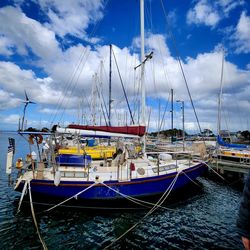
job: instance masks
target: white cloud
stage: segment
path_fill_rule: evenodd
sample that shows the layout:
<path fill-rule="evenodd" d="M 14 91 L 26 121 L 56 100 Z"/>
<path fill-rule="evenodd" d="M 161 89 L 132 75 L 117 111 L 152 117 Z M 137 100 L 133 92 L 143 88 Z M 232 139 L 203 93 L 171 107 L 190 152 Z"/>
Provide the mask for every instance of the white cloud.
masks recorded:
<path fill-rule="evenodd" d="M 13 50 L 13 45 L 11 41 L 11 40 L 6 37 L 2 35 L 0 35 L 0 54 L 5 56 L 9 56 L 13 54 L 14 53 Z"/>
<path fill-rule="evenodd" d="M 243 0 L 236 0 L 238 1 L 232 0 L 217 0 L 217 5 L 221 7 L 223 9 L 223 13 L 227 15 L 233 10 L 237 7 L 245 4 L 245 1 Z"/>
<path fill-rule="evenodd" d="M 234 33 L 231 38 L 234 42 L 233 46 L 236 50 L 236 53 L 249 53 L 250 51 L 250 16 L 247 16 L 246 12 L 242 12 Z"/>
<path fill-rule="evenodd" d="M 13 45 L 17 48 L 17 52 L 22 55 L 27 55 L 28 53 L 27 48 L 31 49 L 34 54 L 41 58 L 48 60 L 52 60 L 57 57 L 60 53 L 56 39 L 54 33 L 45 27 L 35 20 L 27 17 L 21 10 L 10 6 L 8 6 L 0 9 L 0 33 L 12 41 Z"/>
<path fill-rule="evenodd" d="M 62 60 L 46 66 L 50 69 L 49 77 L 41 78 L 37 78 L 34 72 L 30 70 L 25 70 L 10 62 L 0 62 L 0 85 L 2 89 L 0 93 L 0 102 L 1 100 L 1 92 L 4 97 L 8 93 L 13 93 L 13 97 L 18 100 L 23 99 L 23 91 L 26 89 L 30 98 L 39 104 L 39 112 L 44 115 L 46 114 L 55 115 L 56 111 L 60 113 L 54 120 L 57 121 L 63 112 L 65 113 L 62 120 L 66 119 L 69 114 L 77 117 L 77 108 L 81 99 L 83 100 L 83 105 L 86 115 L 90 113 L 88 102 L 91 98 L 91 90 L 93 83 L 93 74 L 98 71 L 99 66 L 102 59 L 104 60 L 103 81 L 104 97 L 107 101 L 108 83 L 108 64 L 109 46 L 101 46 L 94 50 L 78 45 L 67 50 L 62 55 Z M 185 62 L 182 62 L 189 86 L 200 120 L 205 128 L 210 124 L 215 124 L 217 115 L 217 98 L 219 89 L 222 55 L 216 50 L 209 53 L 200 54 L 194 58 L 187 58 Z M 174 89 L 175 99 L 181 99 L 185 101 L 187 122 L 190 122 L 189 127 L 193 129 L 192 124 L 195 119 L 190 104 L 185 86 L 177 60 L 169 55 L 162 56 L 159 49 L 155 49 L 153 59 L 149 60 L 146 65 L 146 91 L 148 95 L 156 99 L 161 98 L 168 99 L 170 84 Z M 225 59 L 224 70 L 224 87 L 223 87 L 225 107 L 229 108 L 230 115 L 236 119 L 240 114 L 247 114 L 250 107 L 248 107 L 248 98 L 250 94 L 250 88 L 248 88 L 250 76 L 250 70 L 242 70 Z M 134 66 L 139 64 L 138 55 L 132 54 L 128 48 L 121 49 L 113 45 L 113 48 L 125 86 L 131 107 L 136 96 L 136 92 L 138 85 L 138 81 L 134 83 Z M 114 100 L 116 112 L 120 114 L 128 113 L 125 103 L 125 99 L 121 87 L 114 61 L 113 60 L 112 85 L 112 97 Z M 67 86 L 67 81 L 73 74 L 73 70 L 77 65 L 80 53 L 85 50 L 88 55 L 85 59 L 85 64 L 78 68 L 82 70 L 80 77 L 77 73 L 73 83 Z M 237 99 L 242 112 L 234 114 L 235 110 L 233 106 L 237 101 Z M 166 116 L 165 128 L 169 127 L 168 115 Z M 168 52 L 166 44 L 157 43 L 152 45 L 164 46 Z M 149 37 L 148 45 L 153 39 Z M 6 103 L 7 96 L 2 102 Z M 155 78 L 155 84 L 153 81 L 153 73 Z M 152 124 L 155 128 L 158 124 Z M 238 126 L 235 124 L 232 130 Z M 213 130 L 217 128 L 208 127 Z M 157 121 L 157 114 L 154 121 Z"/>
<path fill-rule="evenodd" d="M 37 0 L 45 14 L 46 16 L 46 13 L 50 21 L 47 25 L 50 29 L 54 31 L 59 36 L 63 37 L 68 34 L 87 40 L 89 40 L 86 30 L 90 25 L 101 19 L 103 15 L 102 12 L 103 5 L 101 0 L 84 1 L 80 0 L 69 1 L 53 0 Z M 98 40 L 92 40 L 92 42 L 96 42 Z"/>
<path fill-rule="evenodd" d="M 34 70 L 28 70 L 11 62 L 0 62 L 0 107 L 4 110 L 19 106 L 24 94 L 24 88 L 32 100 L 38 103 L 37 115 L 43 115 L 48 114 L 53 116 L 57 113 L 65 113 L 65 119 L 72 121 L 69 115 L 77 117 L 77 108 L 81 100 L 86 113 L 89 118 L 90 110 L 89 105 L 91 97 L 91 92 L 94 81 L 93 76 L 96 72 L 100 72 L 101 59 L 104 65 L 103 74 L 103 93 L 107 104 L 108 97 L 108 70 L 109 46 L 84 46 L 80 44 L 72 46 L 62 52 L 59 48 L 58 43 L 55 37 L 55 32 L 63 36 L 68 34 L 70 25 L 72 25 L 72 34 L 77 36 L 93 22 L 98 19 L 86 20 L 85 26 L 78 26 L 78 20 L 71 22 L 70 17 L 73 12 L 67 13 L 66 7 L 67 3 L 62 2 L 62 7 L 55 15 L 63 20 L 52 21 L 45 26 L 23 14 L 19 8 L 7 7 L 0 9 L 0 28 L 2 36 L 0 36 L 0 52 L 11 55 L 15 50 L 24 55 L 28 53 L 27 48 L 40 58 L 39 64 L 46 76 L 38 77 Z M 153 58 L 146 63 L 146 93 L 152 98 L 163 98 L 167 100 L 169 96 L 169 89 L 174 87 L 175 99 L 184 99 L 186 106 L 186 118 L 190 128 L 194 128 L 193 123 L 194 119 L 184 82 L 177 60 L 172 56 L 166 43 L 166 39 L 163 35 L 148 33 L 145 41 L 147 53 L 154 50 Z M 199 54 L 193 58 L 189 57 L 182 63 L 199 117 L 205 127 L 217 120 L 217 99 L 219 88 L 221 65 L 221 54 L 217 50 Z M 241 70 L 234 64 L 225 60 L 224 103 L 233 110 L 232 101 L 238 102 L 243 114 L 247 116 L 250 91 L 248 87 L 250 76 L 250 70 Z M 139 38 L 135 38 L 131 47 L 120 48 L 113 45 L 114 51 L 131 106 L 134 104 L 134 100 L 139 99 L 137 93 L 140 69 L 134 71 L 134 67 L 139 64 L 139 54 L 131 52 L 133 45 L 138 50 Z M 113 59 L 112 80 L 112 96 L 117 114 L 125 114 L 126 105 L 115 63 Z M 200 25 L 213 11 L 206 5 L 206 1 L 200 1 L 200 7 L 194 8 L 193 16 Z M 237 27 L 238 41 L 246 40 L 248 35 L 246 28 L 248 23 L 248 18 L 244 12 Z M 65 29 L 61 31 L 57 30 L 67 20 L 63 18 L 65 12 L 68 17 L 69 26 L 65 25 Z M 39 1 L 44 9 L 53 9 L 48 1 Z M 213 27 L 217 24 L 216 19 L 208 19 L 207 25 Z M 89 6 L 96 11 L 100 9 L 100 1 L 96 1 L 96 6 Z M 236 119 L 239 117 L 239 112 L 229 114 Z M 15 45 L 15 49 L 7 46 L 7 38 L 10 44 Z M 55 6 L 59 6 L 59 1 L 52 1 Z M 9 24 L 1 21 L 8 20 Z M 38 118 L 33 118 L 38 120 L 35 124 L 39 124 Z M 167 120 L 164 125 L 169 125 Z M 154 121 L 158 119 L 156 114 Z"/>
<path fill-rule="evenodd" d="M 191 9 L 188 11 L 187 16 L 187 20 L 188 24 L 204 24 L 204 25 L 212 27 L 212 28 L 216 26 L 220 20 L 220 16 L 216 9 L 211 6 L 206 0 L 201 0 Z"/>
<path fill-rule="evenodd" d="M 236 8 L 245 4 L 245 0 L 234 1 L 236 0 L 219 0 L 215 1 L 203 0 L 196 0 L 195 3 L 194 7 L 189 10 L 187 14 L 187 23 L 189 24 L 204 25 L 208 26 L 212 28 L 215 28 L 222 19 L 228 18 L 232 10 Z"/>
<path fill-rule="evenodd" d="M 148 51 L 149 52 L 153 51 L 157 53 L 162 55 L 163 57 L 165 56 L 169 56 L 170 54 L 169 50 L 166 44 L 166 37 L 163 36 L 165 35 L 159 34 L 146 33 L 145 41 L 146 55 Z M 133 39 L 132 44 L 133 48 L 135 48 L 139 50 L 141 46 L 141 41 L 140 37 L 137 37 Z"/>
<path fill-rule="evenodd" d="M 20 117 L 18 114 L 13 114 L 3 117 L 2 118 L 2 122 L 5 123 L 13 125 L 17 125 Z"/>
<path fill-rule="evenodd" d="M 61 91 L 52 89 L 53 84 L 53 80 L 50 78 L 36 78 L 35 73 L 31 70 L 24 70 L 19 67 L 13 63 L 9 62 L 0 62 L 0 87 L 2 96 L 10 95 L 7 93 L 13 93 L 13 99 L 17 98 L 15 102 L 5 102 L 6 98 L 0 98 L 1 106 L 7 108 L 11 108 L 15 106 L 20 106 L 22 102 L 17 102 L 17 100 L 24 100 L 24 90 L 26 90 L 31 100 L 37 102 L 41 104 L 48 103 L 53 104 L 57 104 L 58 99 L 60 95 L 62 95 Z M 62 97 L 67 100 L 66 96 Z"/>
<path fill-rule="evenodd" d="M 219 88 L 220 84 L 221 66 L 222 54 L 216 50 L 209 53 L 198 54 L 196 58 L 189 58 L 184 62 L 182 63 L 191 93 L 201 125 L 202 129 L 207 127 L 216 132 L 216 124 Z M 230 128 L 232 130 L 240 129 L 237 120 L 239 121 L 239 116 L 247 117 L 250 106 L 249 97 L 249 90 L 248 86 L 250 82 L 250 70 L 242 70 L 232 63 L 225 59 L 224 65 L 223 104 L 223 108 L 227 111 L 227 116 L 231 117 Z M 174 90 L 175 99 L 181 99 L 185 101 L 186 109 L 186 116 L 187 122 L 195 120 L 194 114 L 191 107 L 190 102 L 181 72 L 177 61 L 173 58 L 170 57 L 165 59 L 163 68 L 161 64 L 155 64 L 156 87 L 155 89 L 151 81 L 147 81 L 147 93 L 156 98 L 162 97 L 167 100 L 169 91 L 166 86 L 169 79 Z M 167 74 L 168 78 L 164 75 L 164 68 L 168 69 Z M 193 129 L 193 121 L 188 128 Z M 239 110 L 236 110 L 235 106 L 237 106 Z M 198 130 L 196 124 L 196 132 Z"/>
<path fill-rule="evenodd" d="M 13 93 L 5 92 L 4 90 L 0 89 L 0 110 L 4 110 L 15 107 L 19 105 L 21 101 L 20 99 L 15 97 Z"/>

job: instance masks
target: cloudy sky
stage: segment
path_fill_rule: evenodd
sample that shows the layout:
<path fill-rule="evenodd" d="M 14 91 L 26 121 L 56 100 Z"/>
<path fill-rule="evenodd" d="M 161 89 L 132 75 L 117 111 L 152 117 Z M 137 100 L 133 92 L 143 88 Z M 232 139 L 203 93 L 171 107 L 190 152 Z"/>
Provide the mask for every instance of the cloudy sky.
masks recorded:
<path fill-rule="evenodd" d="M 6 0 L 0 0 L 0 130 L 17 129 L 19 117 L 23 114 L 25 90 L 31 100 L 37 103 L 28 105 L 26 118 L 28 127 L 50 127 L 54 124 L 66 125 L 71 122 L 89 124 L 105 124 L 104 113 L 107 121 L 107 115 L 110 43 L 113 47 L 112 58 L 112 124 L 117 125 L 131 122 L 120 78 L 124 85 L 133 118 L 137 123 L 140 116 L 140 90 L 140 68 L 134 69 L 140 62 L 140 49 L 139 0 Z M 234 131 L 249 129 L 250 89 L 250 9 L 248 0 L 194 0 L 190 1 L 172 0 L 145 0 L 145 46 L 146 55 L 153 51 L 153 58 L 146 62 L 145 74 L 147 119 L 150 131 L 170 128 L 170 89 L 174 89 L 174 127 L 181 128 L 181 112 L 179 100 L 183 100 L 185 104 L 185 126 L 188 132 L 198 132 L 197 124 L 180 66 L 181 63 L 202 130 L 208 128 L 216 132 L 217 122 L 218 98 L 223 60 L 224 64 L 222 108 L 222 128 Z"/>

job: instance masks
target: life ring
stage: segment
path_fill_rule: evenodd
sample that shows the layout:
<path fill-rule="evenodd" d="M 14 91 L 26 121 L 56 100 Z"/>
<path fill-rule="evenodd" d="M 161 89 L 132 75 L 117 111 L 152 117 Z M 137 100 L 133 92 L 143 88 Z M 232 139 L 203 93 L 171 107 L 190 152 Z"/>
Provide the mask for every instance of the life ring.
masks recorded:
<path fill-rule="evenodd" d="M 145 169 L 141 168 L 139 168 L 138 167 L 137 172 L 139 175 L 144 175 L 145 173 Z"/>
<path fill-rule="evenodd" d="M 35 139 L 38 144 L 41 144 L 43 140 L 43 136 L 40 134 L 32 134 L 30 135 L 28 140 L 30 144 L 34 144 L 34 137 Z"/>

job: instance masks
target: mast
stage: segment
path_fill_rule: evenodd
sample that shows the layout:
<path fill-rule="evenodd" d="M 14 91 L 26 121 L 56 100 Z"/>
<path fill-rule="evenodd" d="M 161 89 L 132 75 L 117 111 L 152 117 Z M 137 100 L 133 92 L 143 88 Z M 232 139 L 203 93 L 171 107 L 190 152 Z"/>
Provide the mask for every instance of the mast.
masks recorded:
<path fill-rule="evenodd" d="M 112 103 L 111 98 L 111 85 L 112 69 L 112 46 L 110 43 L 110 56 L 109 71 L 109 126 L 111 126 L 111 101 Z"/>
<path fill-rule="evenodd" d="M 171 143 L 173 143 L 173 89 L 171 89 Z"/>
<path fill-rule="evenodd" d="M 145 78 L 144 73 L 145 61 L 144 63 L 145 57 L 145 53 L 144 34 L 144 0 L 140 0 L 140 15 L 141 39 L 141 111 L 142 115 L 141 122 L 144 127 L 145 125 Z M 144 133 L 143 140 L 142 138 L 143 144 L 142 153 L 144 154 L 146 150 L 146 137 Z"/>
<path fill-rule="evenodd" d="M 92 92 L 91 105 L 92 120 L 92 124 L 95 125 L 96 125 L 96 108 L 97 92 L 97 73 L 95 73 L 92 78 L 93 78 Z"/>
<path fill-rule="evenodd" d="M 183 141 L 183 151 L 185 151 L 185 122 L 184 113 L 185 115 L 184 108 L 185 108 L 184 105 L 184 101 L 182 101 L 182 121 L 183 129 L 182 127 L 183 132 L 182 130 L 182 135 L 183 139 L 182 137 Z"/>
<path fill-rule="evenodd" d="M 222 91 L 223 78 L 224 72 L 224 49 L 222 49 L 222 63 L 220 83 L 220 90 L 218 98 L 218 119 L 217 123 L 218 121 L 217 128 L 217 135 L 220 135 L 221 127 L 221 107 Z"/>
<path fill-rule="evenodd" d="M 144 0 L 140 0 L 140 12 L 141 30 L 141 106 L 142 116 L 141 121 L 142 125 L 145 125 L 145 88 L 145 80 L 144 71 L 145 65 L 144 61 L 145 57 L 145 53 L 144 36 Z"/>

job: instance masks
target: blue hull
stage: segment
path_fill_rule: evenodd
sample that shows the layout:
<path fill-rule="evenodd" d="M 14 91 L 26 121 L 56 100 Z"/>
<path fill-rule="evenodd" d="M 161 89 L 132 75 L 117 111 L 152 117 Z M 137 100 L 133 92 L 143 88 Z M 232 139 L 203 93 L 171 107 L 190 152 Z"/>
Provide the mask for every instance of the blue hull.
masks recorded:
<path fill-rule="evenodd" d="M 111 181 L 106 181 L 105 184 L 123 194 L 134 197 L 143 199 L 147 197 L 151 197 L 159 195 L 165 192 L 177 174 L 173 173 L 159 176 L 136 179 L 131 179 L 133 180 L 125 182 Z M 55 186 L 53 181 L 43 180 L 32 180 L 31 183 L 32 196 L 45 197 L 47 202 L 62 200 L 64 200 L 75 195 L 93 184 L 94 182 L 61 181 L 59 186 Z M 85 203 L 88 207 L 93 202 L 99 202 L 97 206 L 107 207 L 108 203 L 112 203 L 113 201 L 126 200 L 118 194 L 100 183 L 92 187 L 88 190 L 77 196 L 77 203 Z M 204 164 L 200 164 L 191 168 L 180 174 L 172 190 L 173 191 L 179 189 L 199 177 L 207 168 Z M 17 191 L 22 191 L 24 183 L 20 183 Z"/>

